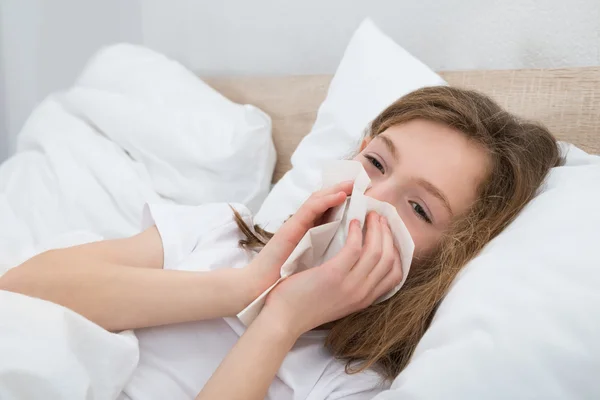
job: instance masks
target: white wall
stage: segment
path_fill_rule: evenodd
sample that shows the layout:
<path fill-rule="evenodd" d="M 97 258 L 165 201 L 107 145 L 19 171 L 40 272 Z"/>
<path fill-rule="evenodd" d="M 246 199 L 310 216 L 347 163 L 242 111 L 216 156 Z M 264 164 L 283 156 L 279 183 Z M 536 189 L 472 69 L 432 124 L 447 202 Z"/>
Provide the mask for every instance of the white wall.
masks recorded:
<path fill-rule="evenodd" d="M 486 68 L 484 69 L 600 65 L 600 0 L 369 0 L 222 0 L 216 1 L 168 0 L 0 0 L 0 157 L 14 147 L 14 137 L 37 102 L 52 91 L 67 87 L 92 53 L 101 45 L 118 41 L 140 42 L 180 60 L 191 68 L 203 74 L 304 74 L 333 72 L 354 29 L 365 16 L 371 16 L 378 25 L 398 42 L 435 70 Z"/>
<path fill-rule="evenodd" d="M 6 158 L 8 154 L 8 133 L 7 135 L 8 129 L 6 115 L 6 111 L 7 105 L 5 97 L 6 93 L 4 81 L 4 67 L 2 46 L 2 42 L 0 39 L 0 161 Z M 2 17 L 1 13 L 2 11 L 0 6 L 0 29 Z M 1 35 L 1 29 L 0 32 Z"/>
<path fill-rule="evenodd" d="M 68 87 L 73 81 L 88 59 L 98 47 L 117 41 L 142 42 L 141 22 L 141 2 L 127 0 L 0 0 L 0 89 L 2 89 L 0 117 L 0 156 L 14 151 L 15 137 L 33 108 L 39 102 L 49 93 Z"/>
<path fill-rule="evenodd" d="M 143 31 L 145 43 L 182 60 L 195 69 L 206 73 L 227 74 L 296 74 L 333 72 L 354 29 L 367 14 L 387 33 L 408 50 L 436 70 L 452 69 L 552 67 L 600 65 L 600 0 L 592 0 L 313 0 L 292 1 L 272 0 L 223 0 L 206 2 L 193 0 L 143 0 Z"/>

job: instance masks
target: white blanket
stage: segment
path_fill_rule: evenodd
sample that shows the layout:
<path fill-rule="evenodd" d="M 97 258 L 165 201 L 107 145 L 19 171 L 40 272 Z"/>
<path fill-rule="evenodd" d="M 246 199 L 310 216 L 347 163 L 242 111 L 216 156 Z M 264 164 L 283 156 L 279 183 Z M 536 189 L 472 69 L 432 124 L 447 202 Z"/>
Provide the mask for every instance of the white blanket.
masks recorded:
<path fill-rule="evenodd" d="M 268 192 L 276 155 L 270 136 L 270 118 L 255 107 L 231 103 L 180 65 L 143 47 L 118 45 L 101 50 L 90 62 L 72 89 L 48 98 L 35 109 L 19 136 L 17 154 L 0 166 L 0 274 L 41 250 L 92 240 L 130 235 L 139 230 L 143 205 L 147 202 L 194 204 L 223 201 L 243 203 L 255 211 Z M 79 399 L 107 399 L 115 396 L 137 362 L 137 343 L 131 336 L 111 334 L 71 312 L 53 304 L 5 292 L 0 294 L 0 399 L 42 398 L 35 394 L 44 393 L 44 398 Z"/>

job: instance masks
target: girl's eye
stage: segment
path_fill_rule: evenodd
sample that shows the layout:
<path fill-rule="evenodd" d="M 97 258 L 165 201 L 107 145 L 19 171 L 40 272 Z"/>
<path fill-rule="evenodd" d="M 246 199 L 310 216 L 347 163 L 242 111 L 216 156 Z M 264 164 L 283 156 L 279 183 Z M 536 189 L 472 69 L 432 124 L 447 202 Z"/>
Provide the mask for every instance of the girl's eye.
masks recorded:
<path fill-rule="evenodd" d="M 382 173 L 385 173 L 383 165 L 375 158 L 371 156 L 367 155 L 363 156 L 376 168 Z"/>
<path fill-rule="evenodd" d="M 432 221 L 422 206 L 416 202 L 410 201 L 409 203 L 419 218 L 423 219 L 426 223 L 430 224 L 433 222 Z"/>

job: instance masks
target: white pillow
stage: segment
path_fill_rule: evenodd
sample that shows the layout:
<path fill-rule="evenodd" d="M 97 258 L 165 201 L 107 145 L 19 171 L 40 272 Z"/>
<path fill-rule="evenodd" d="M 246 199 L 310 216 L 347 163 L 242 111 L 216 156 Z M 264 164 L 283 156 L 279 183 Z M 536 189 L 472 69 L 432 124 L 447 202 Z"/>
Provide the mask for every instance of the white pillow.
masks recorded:
<path fill-rule="evenodd" d="M 291 158 L 293 167 L 272 189 L 255 218 L 255 223 L 260 224 L 267 229 L 276 230 L 284 220 L 297 210 L 302 203 L 320 184 L 320 167 L 323 161 L 349 158 L 358 148 L 366 127 L 383 109 L 403 95 L 421 87 L 445 84 L 442 78 L 391 40 L 378 29 L 370 19 L 365 19 L 353 36 L 346 50 L 342 60 L 331 82 L 326 99 L 320 106 L 316 121 L 311 131 L 301 142 Z"/>
<path fill-rule="evenodd" d="M 482 254 L 472 261 L 455 281 L 449 293 L 441 305 L 430 327 L 419 344 L 411 362 L 393 383 L 392 390 L 376 396 L 375 400 L 408 399 L 600 399 L 600 373 L 600 283 L 600 157 L 588 155 L 571 146 L 566 166 L 553 169 L 549 177 L 544 192 L 534 199 L 510 226 L 486 247 Z"/>
<path fill-rule="evenodd" d="M 600 253 L 598 246 L 600 235 L 600 159 L 570 146 L 567 165 L 553 170 L 544 192 L 529 205 L 514 223 L 475 259 L 456 280 L 447 298 L 442 304 L 408 367 L 394 382 L 392 389 L 377 396 L 376 400 L 405 399 L 446 399 L 600 398 L 600 387 L 596 382 L 600 372 L 600 321 Z M 371 21 L 365 20 L 354 35 L 335 76 L 312 131 L 302 142 L 292 158 L 294 168 L 276 185 L 259 212 L 256 222 L 275 230 L 284 218 L 293 213 L 309 193 L 318 187 L 317 165 L 323 160 L 347 157 L 356 149 L 364 126 L 387 105 L 405 93 L 422 86 L 444 84 L 440 78 L 404 51 L 376 28 Z"/>

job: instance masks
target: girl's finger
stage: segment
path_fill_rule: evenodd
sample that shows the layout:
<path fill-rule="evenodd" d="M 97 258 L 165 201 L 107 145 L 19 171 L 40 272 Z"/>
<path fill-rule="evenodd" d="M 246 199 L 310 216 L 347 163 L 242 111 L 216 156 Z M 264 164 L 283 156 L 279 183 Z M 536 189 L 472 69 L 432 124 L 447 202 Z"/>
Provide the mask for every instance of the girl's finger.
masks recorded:
<path fill-rule="evenodd" d="M 379 283 L 392 269 L 394 263 L 396 251 L 392 233 L 384 217 L 380 217 L 382 235 L 381 239 L 382 243 L 382 254 L 380 260 L 373 270 L 371 270 L 367 277 L 366 282 L 367 287 L 374 290 Z"/>
<path fill-rule="evenodd" d="M 351 194 L 353 186 L 353 181 L 346 181 L 321 190 L 314 193 L 309 197 L 294 215 L 292 218 L 301 225 L 300 228 L 308 230 L 313 227 L 316 221 L 330 208 L 338 206 L 343 203 L 350 194 Z"/>
<path fill-rule="evenodd" d="M 332 266 L 339 269 L 343 274 L 347 274 L 350 271 L 360 258 L 362 250 L 363 235 L 360 224 L 357 220 L 353 220 L 350 224 L 348 234 L 345 245 L 339 253 L 323 265 L 326 266 Z"/>
<path fill-rule="evenodd" d="M 310 229 L 321 216 L 329 209 L 340 205 L 347 199 L 347 195 L 343 192 L 338 192 L 321 197 L 317 197 L 310 200 L 297 211 L 296 216 L 296 221 L 306 229 Z"/>
<path fill-rule="evenodd" d="M 395 254 L 393 265 L 391 269 L 378 283 L 373 291 L 371 296 L 370 303 L 374 302 L 380 297 L 387 293 L 401 283 L 403 276 L 402 266 L 401 261 L 400 254 L 397 249 L 394 249 L 394 256 Z"/>
<path fill-rule="evenodd" d="M 347 193 L 340 191 L 335 193 L 327 195 L 315 200 L 313 207 L 313 211 L 317 214 L 322 214 L 326 211 L 331 208 L 339 205 L 343 203 L 347 198 Z"/>
<path fill-rule="evenodd" d="M 320 190 L 314 193 L 315 195 L 320 196 L 324 196 L 335 193 L 339 192 L 343 192 L 349 195 L 351 194 L 353 189 L 354 181 L 344 181 L 331 186 Z"/>
<path fill-rule="evenodd" d="M 365 239 L 362 253 L 360 259 L 352 270 L 353 279 L 363 282 L 380 260 L 382 252 L 382 228 L 378 214 L 374 212 L 372 212 L 367 215 Z"/>

